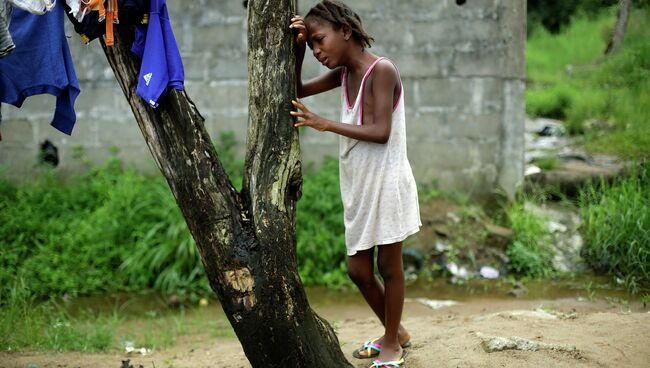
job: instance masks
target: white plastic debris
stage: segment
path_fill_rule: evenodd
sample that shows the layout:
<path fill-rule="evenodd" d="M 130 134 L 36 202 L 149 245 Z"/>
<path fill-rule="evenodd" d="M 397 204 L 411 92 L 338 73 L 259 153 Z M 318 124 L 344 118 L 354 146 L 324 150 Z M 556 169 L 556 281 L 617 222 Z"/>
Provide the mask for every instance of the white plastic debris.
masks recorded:
<path fill-rule="evenodd" d="M 454 222 L 455 223 L 459 223 L 461 220 L 456 213 L 452 212 L 447 212 L 447 218 Z"/>
<path fill-rule="evenodd" d="M 135 342 L 129 341 L 125 341 L 124 344 L 125 349 L 126 353 L 132 353 L 134 350 L 135 352 L 134 343 Z"/>
<path fill-rule="evenodd" d="M 549 231 L 552 233 L 559 232 L 563 233 L 567 231 L 567 226 L 564 225 L 560 223 L 552 221 L 549 221 L 548 224 Z"/>
<path fill-rule="evenodd" d="M 525 171 L 524 175 L 527 176 L 533 175 L 541 172 L 542 170 L 538 166 L 534 165 L 527 165 Z"/>
<path fill-rule="evenodd" d="M 125 350 L 127 354 L 136 353 L 138 353 L 144 356 L 151 352 L 151 350 L 144 347 L 136 348 L 133 341 L 125 341 L 124 344 Z"/>
<path fill-rule="evenodd" d="M 435 310 L 440 309 L 446 307 L 450 307 L 461 303 L 451 300 L 435 300 L 423 298 L 418 298 L 417 300 L 418 302 Z"/>
<path fill-rule="evenodd" d="M 467 269 L 463 266 L 459 267 L 454 263 L 452 262 L 448 264 L 447 263 L 447 268 L 450 272 L 453 275 L 460 278 L 467 278 L 469 277 L 469 273 Z"/>
<path fill-rule="evenodd" d="M 492 267 L 488 266 L 482 266 L 479 272 L 482 277 L 488 279 L 495 279 L 499 278 L 500 274 L 499 271 Z"/>

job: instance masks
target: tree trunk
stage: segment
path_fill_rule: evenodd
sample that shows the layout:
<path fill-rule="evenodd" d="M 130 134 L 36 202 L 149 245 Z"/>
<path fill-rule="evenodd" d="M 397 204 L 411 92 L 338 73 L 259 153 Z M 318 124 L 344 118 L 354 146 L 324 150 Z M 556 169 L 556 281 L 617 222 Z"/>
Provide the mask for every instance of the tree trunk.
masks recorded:
<path fill-rule="evenodd" d="M 619 7 L 617 16 L 617 20 L 614 31 L 605 51 L 605 55 L 609 55 L 614 53 L 621 47 L 623 42 L 628 21 L 632 3 L 632 0 L 619 0 Z"/>
<path fill-rule="evenodd" d="M 295 0 L 250 0 L 249 5 L 249 73 L 250 113 L 243 193 L 237 193 L 226 174 L 203 124 L 204 119 L 184 91 L 171 91 L 157 109 L 152 109 L 135 95 L 140 61 L 129 52 L 134 30 L 116 26 L 115 46 L 109 49 L 102 43 L 106 56 L 127 99 L 154 159 L 165 177 L 194 237 L 211 286 L 220 299 L 223 308 L 253 367 L 351 367 L 340 350 L 338 340 L 328 323 L 313 312 L 309 305 L 297 271 L 295 228 L 295 204 L 300 195 L 301 169 L 298 135 L 290 117 L 291 100 L 295 95 L 294 55 L 292 35 L 287 26 L 296 8 Z"/>

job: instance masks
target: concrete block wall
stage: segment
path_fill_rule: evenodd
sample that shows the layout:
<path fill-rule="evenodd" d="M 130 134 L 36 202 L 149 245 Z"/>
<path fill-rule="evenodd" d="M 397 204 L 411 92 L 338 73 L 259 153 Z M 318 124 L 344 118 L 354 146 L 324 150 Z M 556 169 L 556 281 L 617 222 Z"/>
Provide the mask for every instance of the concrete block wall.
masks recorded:
<path fill-rule="evenodd" d="M 523 177 L 524 63 L 526 4 L 520 0 L 468 0 L 461 6 L 454 0 L 349 0 L 349 4 L 359 13 L 367 30 L 377 40 L 370 52 L 391 58 L 400 68 L 405 90 L 409 157 L 418 181 L 426 184 L 435 181 L 442 188 L 474 193 L 502 191 L 511 196 Z M 76 104 L 78 119 L 72 137 L 63 135 L 48 125 L 53 113 L 54 97 L 40 96 L 29 98 L 21 110 L 2 104 L 3 122 L 1 126 L 4 140 L 0 144 L 0 163 L 14 177 L 28 177 L 34 172 L 40 143 L 48 139 L 58 147 L 61 161 L 59 171 L 72 172 L 84 169 L 81 161 L 73 159 L 73 152 L 80 146 L 88 159 L 101 163 L 113 146 L 118 147 L 122 158 L 145 170 L 157 170 L 135 121 L 97 42 L 84 46 L 69 26 L 67 31 L 82 92 Z M 221 131 L 234 131 L 240 143 L 237 154 L 244 157 L 247 119 L 246 11 L 239 0 L 168 0 L 170 15 L 185 66 L 187 91 L 205 118 L 208 131 L 215 140 Z M 319 163 L 324 155 L 336 156 L 338 139 L 334 134 L 304 130 L 301 134 L 303 160 Z M 305 99 L 305 103 L 314 111 L 330 119 L 338 119 L 340 112 L 340 89 Z M 303 78 L 310 78 L 326 70 L 307 54 Z M 299 9 L 303 15 L 317 0 L 299 0 Z"/>

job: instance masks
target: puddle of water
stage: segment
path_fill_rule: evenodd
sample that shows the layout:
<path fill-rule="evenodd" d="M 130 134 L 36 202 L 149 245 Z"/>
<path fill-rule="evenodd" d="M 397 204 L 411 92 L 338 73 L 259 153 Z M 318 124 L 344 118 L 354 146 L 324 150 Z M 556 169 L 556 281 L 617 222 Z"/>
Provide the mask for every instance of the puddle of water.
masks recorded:
<path fill-rule="evenodd" d="M 529 281 L 524 284 L 529 292 L 517 300 L 533 300 L 542 299 L 549 300 L 582 298 L 586 300 L 613 300 L 639 303 L 640 296 L 632 296 L 621 287 L 613 285 L 611 277 L 591 276 L 592 275 L 572 279 Z M 161 295 L 152 293 L 132 294 L 127 293 L 76 298 L 65 305 L 70 316 L 83 316 L 115 313 L 124 317 L 159 317 L 177 313 L 177 310 L 169 308 Z M 487 299 L 498 300 L 515 299 L 507 293 L 513 287 L 510 283 L 500 280 L 471 279 L 462 284 L 450 284 L 444 279 L 437 279 L 432 282 L 418 282 L 407 286 L 406 298 L 422 298 L 468 302 Z M 346 290 L 335 290 L 322 287 L 308 287 L 306 291 L 311 305 L 316 309 L 324 309 L 331 310 L 337 307 L 366 307 L 365 301 L 356 289 Z M 214 298 L 209 304 L 221 312 L 218 301 Z M 190 312 L 196 308 L 192 306 L 185 309 Z"/>

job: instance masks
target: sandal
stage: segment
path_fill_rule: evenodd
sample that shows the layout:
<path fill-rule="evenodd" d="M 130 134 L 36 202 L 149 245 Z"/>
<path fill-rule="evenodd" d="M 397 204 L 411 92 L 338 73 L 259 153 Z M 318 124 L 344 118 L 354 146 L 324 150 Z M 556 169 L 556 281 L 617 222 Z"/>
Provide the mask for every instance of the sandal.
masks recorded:
<path fill-rule="evenodd" d="M 354 350 L 352 354 L 354 358 L 361 359 L 368 359 L 373 357 L 378 356 L 381 351 L 381 347 L 379 344 L 375 343 L 379 338 L 370 341 L 366 341 L 361 348 Z M 361 355 L 360 351 L 364 351 L 365 349 L 366 355 Z"/>
<path fill-rule="evenodd" d="M 366 341 L 361 348 L 354 350 L 352 354 L 354 358 L 359 359 L 370 359 L 374 357 L 378 356 L 381 351 L 381 345 L 374 343 L 380 338 L 377 338 L 371 341 Z M 410 340 L 400 346 L 404 349 L 411 347 L 411 343 Z M 360 354 L 365 350 L 365 356 Z"/>
<path fill-rule="evenodd" d="M 378 360 L 374 360 L 373 362 L 368 368 L 402 368 L 405 362 L 405 359 L 408 354 L 405 350 L 399 360 L 386 362 L 382 362 Z"/>

